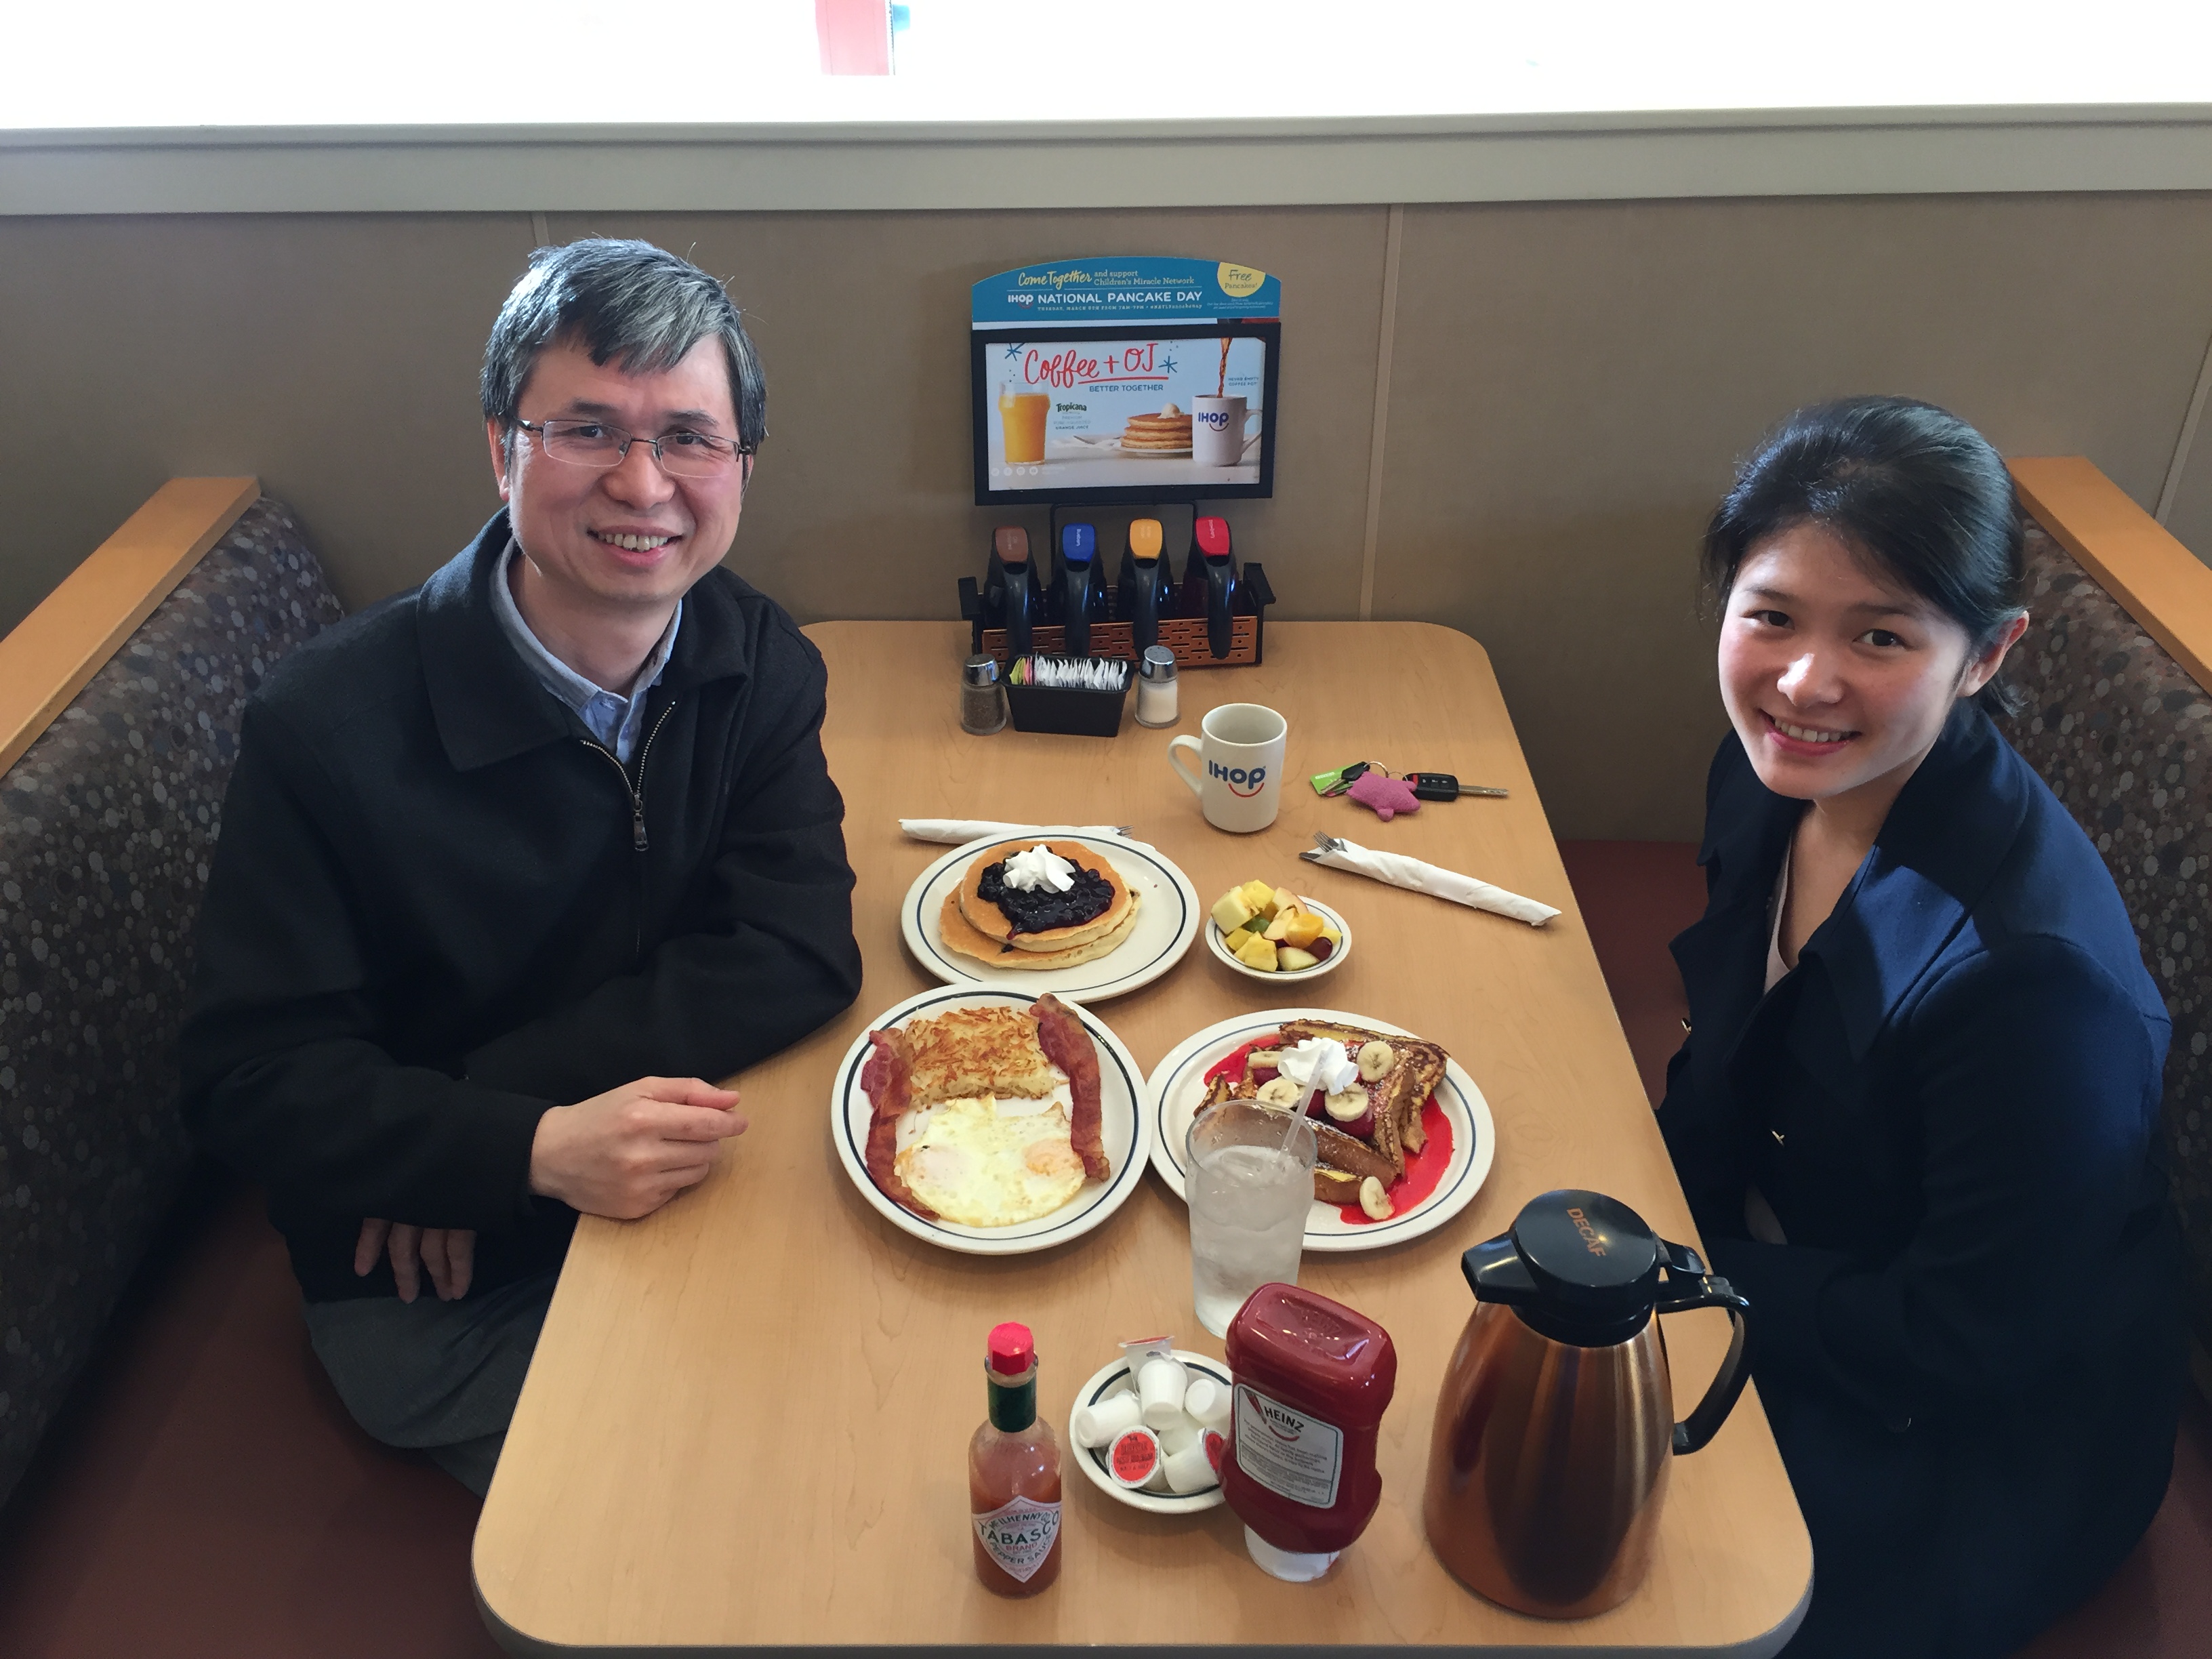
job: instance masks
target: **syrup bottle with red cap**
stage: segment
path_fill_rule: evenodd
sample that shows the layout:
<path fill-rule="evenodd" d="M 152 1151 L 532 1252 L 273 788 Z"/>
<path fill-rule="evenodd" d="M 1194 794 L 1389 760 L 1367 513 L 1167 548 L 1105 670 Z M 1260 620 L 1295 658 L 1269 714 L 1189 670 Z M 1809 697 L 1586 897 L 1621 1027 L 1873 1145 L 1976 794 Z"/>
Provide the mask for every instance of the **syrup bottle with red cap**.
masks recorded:
<path fill-rule="evenodd" d="M 1061 1479 L 1059 1447 L 1052 1428 L 1036 1414 L 1036 1362 L 1033 1336 L 1024 1324 L 1008 1322 L 994 1327 L 988 1338 L 986 1365 L 988 1416 L 969 1443 L 968 1460 L 975 1566 L 985 1588 L 1010 1598 L 1035 1595 L 1055 1582 L 1060 1565 Z"/>

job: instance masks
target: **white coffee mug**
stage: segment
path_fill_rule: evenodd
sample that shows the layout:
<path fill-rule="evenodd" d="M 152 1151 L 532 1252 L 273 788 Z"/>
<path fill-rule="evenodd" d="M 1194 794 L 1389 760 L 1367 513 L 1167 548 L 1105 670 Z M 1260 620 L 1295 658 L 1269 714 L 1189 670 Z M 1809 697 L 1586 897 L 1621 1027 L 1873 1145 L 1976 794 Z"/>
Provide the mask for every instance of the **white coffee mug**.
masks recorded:
<path fill-rule="evenodd" d="M 1247 399 L 1242 396 L 1200 396 L 1193 398 L 1193 463 L 1200 466 L 1235 466 L 1241 464 L 1247 442 Z"/>
<path fill-rule="evenodd" d="M 1287 726 L 1282 714 L 1261 704 L 1233 703 L 1214 708 L 1201 721 L 1202 740 L 1182 735 L 1170 740 L 1168 758 L 1177 773 L 1198 796 L 1205 818 L 1214 827 L 1234 833 L 1251 833 L 1266 828 L 1273 822 L 1280 805 Z M 1195 776 L 1176 756 L 1176 750 L 1188 748 L 1199 757 L 1202 770 Z"/>

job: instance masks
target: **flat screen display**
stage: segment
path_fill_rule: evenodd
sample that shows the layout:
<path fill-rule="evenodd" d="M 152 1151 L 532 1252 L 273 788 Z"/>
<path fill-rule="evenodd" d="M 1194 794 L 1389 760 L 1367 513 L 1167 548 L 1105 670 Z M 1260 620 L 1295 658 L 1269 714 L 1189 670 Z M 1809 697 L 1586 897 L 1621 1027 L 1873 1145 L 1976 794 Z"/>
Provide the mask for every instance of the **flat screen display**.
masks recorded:
<path fill-rule="evenodd" d="M 1141 503 L 1272 496 L 1280 324 L 1269 320 L 1089 327 L 1021 339 L 984 331 L 971 335 L 975 495 L 977 503 Z"/>

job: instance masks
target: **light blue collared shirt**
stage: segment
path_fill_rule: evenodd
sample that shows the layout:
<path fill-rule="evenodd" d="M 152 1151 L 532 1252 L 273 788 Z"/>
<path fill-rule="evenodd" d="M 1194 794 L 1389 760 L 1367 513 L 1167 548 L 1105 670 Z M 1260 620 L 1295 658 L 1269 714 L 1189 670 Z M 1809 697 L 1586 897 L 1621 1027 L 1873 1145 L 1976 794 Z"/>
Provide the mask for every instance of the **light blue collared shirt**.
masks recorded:
<path fill-rule="evenodd" d="M 532 633 L 515 603 L 510 586 L 511 564 L 521 550 L 512 537 L 490 583 L 493 608 L 503 632 L 545 690 L 580 719 L 592 733 L 626 766 L 632 758 L 642 728 L 647 693 L 659 682 L 672 653 L 684 611 L 680 599 L 662 635 L 643 663 L 628 696 L 607 691 L 559 661 Z"/>

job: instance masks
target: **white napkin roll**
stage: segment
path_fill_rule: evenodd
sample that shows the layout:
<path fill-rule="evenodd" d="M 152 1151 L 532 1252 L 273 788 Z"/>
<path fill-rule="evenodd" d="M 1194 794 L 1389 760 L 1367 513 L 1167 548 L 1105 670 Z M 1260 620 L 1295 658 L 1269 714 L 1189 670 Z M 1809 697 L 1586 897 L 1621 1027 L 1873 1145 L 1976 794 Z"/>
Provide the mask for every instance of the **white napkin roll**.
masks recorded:
<path fill-rule="evenodd" d="M 1036 832 L 1041 826 L 993 821 L 922 818 L 902 818 L 898 821 L 902 832 L 910 838 L 927 842 L 958 845 L 982 838 L 1012 839 Z M 1120 836 L 1120 826 L 1108 825 L 1078 826 L 1080 833 L 1095 836 Z"/>
<path fill-rule="evenodd" d="M 1560 913 L 1557 908 L 1506 890 L 1483 881 L 1401 854 L 1376 850 L 1340 839 L 1338 848 L 1320 848 L 1300 856 L 1324 866 L 1351 871 L 1398 887 L 1425 893 L 1540 927 Z"/>

